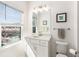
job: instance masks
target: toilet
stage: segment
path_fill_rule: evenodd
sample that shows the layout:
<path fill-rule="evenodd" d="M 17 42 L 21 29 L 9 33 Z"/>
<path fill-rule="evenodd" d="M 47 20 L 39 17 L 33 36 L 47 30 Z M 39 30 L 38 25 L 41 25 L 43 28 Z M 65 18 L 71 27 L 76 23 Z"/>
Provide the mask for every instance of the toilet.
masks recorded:
<path fill-rule="evenodd" d="M 56 49 L 57 47 L 56 57 L 68 57 L 66 55 L 68 43 L 66 42 L 60 41 L 56 41 Z"/>

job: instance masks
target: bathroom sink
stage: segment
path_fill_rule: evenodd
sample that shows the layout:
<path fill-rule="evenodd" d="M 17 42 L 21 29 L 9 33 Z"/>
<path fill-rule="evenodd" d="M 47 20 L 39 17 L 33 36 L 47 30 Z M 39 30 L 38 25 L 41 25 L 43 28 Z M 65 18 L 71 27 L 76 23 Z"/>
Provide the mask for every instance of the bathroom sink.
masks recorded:
<path fill-rule="evenodd" d="M 39 38 L 39 36 L 31 36 L 34 38 Z"/>
<path fill-rule="evenodd" d="M 41 35 L 43 36 L 32 36 L 32 38 L 43 40 L 47 40 L 52 36 Z"/>
<path fill-rule="evenodd" d="M 36 37 L 36 38 L 40 36 L 34 36 L 32 37 Z"/>
<path fill-rule="evenodd" d="M 37 37 L 35 38 L 46 36 L 44 35 L 40 34 L 42 35 L 33 35 L 33 37 Z"/>

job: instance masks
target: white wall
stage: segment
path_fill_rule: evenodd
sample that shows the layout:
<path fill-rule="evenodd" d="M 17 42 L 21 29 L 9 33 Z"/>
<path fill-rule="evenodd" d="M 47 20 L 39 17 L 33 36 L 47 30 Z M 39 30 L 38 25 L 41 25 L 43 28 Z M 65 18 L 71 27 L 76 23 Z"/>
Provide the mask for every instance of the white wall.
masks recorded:
<path fill-rule="evenodd" d="M 59 40 L 57 32 L 57 30 L 53 30 L 53 28 L 66 28 L 64 29 L 69 28 L 71 29 L 69 30 L 65 30 L 66 34 L 65 33 L 66 36 L 64 40 L 65 40 L 69 43 L 69 47 L 72 48 L 77 49 L 77 16 L 76 18 L 77 14 L 77 5 L 76 1 L 55 1 L 49 2 L 51 1 L 46 2 L 42 1 L 44 2 L 38 1 L 40 2 L 30 2 L 29 11 L 28 21 L 29 20 L 28 26 L 29 24 L 28 30 L 30 31 L 28 31 L 31 35 L 32 27 L 32 23 L 31 25 L 32 19 L 32 9 L 37 6 L 47 4 L 51 9 L 51 21 L 50 19 L 51 23 L 51 34 L 52 34 L 54 39 Z M 56 23 L 56 14 L 59 13 L 63 13 L 66 12 L 67 14 L 67 22 L 65 23 Z"/>

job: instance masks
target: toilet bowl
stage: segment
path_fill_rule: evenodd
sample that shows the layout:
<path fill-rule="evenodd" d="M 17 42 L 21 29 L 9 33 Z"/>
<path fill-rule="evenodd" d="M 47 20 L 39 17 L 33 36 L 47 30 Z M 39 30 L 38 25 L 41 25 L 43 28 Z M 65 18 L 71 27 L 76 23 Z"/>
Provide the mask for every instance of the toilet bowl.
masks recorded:
<path fill-rule="evenodd" d="M 56 41 L 57 53 L 56 57 L 68 57 L 66 56 L 67 48 L 68 43 L 66 42 L 60 41 Z"/>

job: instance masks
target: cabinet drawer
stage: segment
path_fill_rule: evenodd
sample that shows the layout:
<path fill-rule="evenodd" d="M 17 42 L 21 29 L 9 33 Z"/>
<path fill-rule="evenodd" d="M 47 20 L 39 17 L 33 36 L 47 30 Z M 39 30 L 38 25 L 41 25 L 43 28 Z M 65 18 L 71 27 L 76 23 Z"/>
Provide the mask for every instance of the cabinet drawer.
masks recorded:
<path fill-rule="evenodd" d="M 42 41 L 41 39 L 40 44 L 40 45 L 44 46 L 48 46 L 48 42 L 46 41 Z"/>
<path fill-rule="evenodd" d="M 34 44 L 39 44 L 39 40 L 33 39 L 31 39 L 31 43 Z"/>

